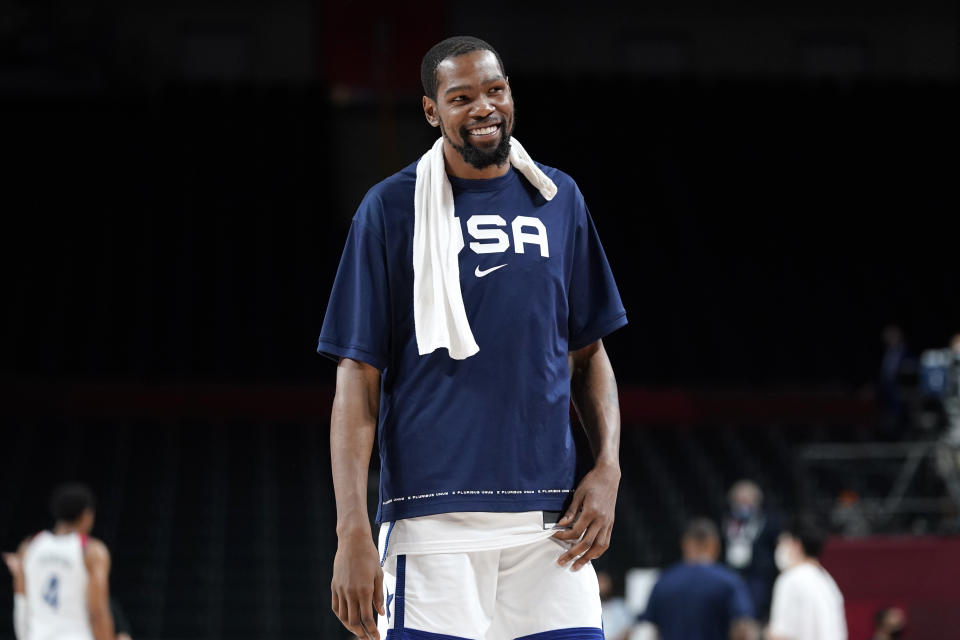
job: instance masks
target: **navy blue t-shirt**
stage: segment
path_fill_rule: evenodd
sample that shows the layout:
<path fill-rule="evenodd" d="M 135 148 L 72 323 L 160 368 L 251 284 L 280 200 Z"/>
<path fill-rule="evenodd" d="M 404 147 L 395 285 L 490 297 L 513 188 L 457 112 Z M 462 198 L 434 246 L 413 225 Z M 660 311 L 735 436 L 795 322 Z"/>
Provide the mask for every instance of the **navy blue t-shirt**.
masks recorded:
<path fill-rule="evenodd" d="M 754 609 L 746 585 L 741 577 L 733 571 L 719 564 L 694 564 L 680 563 L 667 570 L 661 577 L 652 590 L 643 619 L 656 625 L 663 640 L 726 640 L 729 636 L 730 624 L 740 618 L 755 618 Z"/>
<path fill-rule="evenodd" d="M 553 168 L 540 167 L 558 186 L 557 195 L 549 202 L 515 170 L 490 180 L 450 179 L 464 240 L 459 266 L 464 307 L 480 352 L 464 360 L 452 360 L 444 348 L 420 357 L 414 329 L 412 248 L 416 167 L 414 163 L 375 186 L 366 194 L 353 220 L 331 294 L 318 346 L 319 353 L 363 361 L 382 370 L 378 433 L 381 466 L 378 522 L 454 511 L 495 511 L 560 510 L 575 486 L 576 453 L 570 425 L 568 352 L 586 346 L 627 323 L 626 315 L 596 231 L 579 190 L 571 177 Z"/>

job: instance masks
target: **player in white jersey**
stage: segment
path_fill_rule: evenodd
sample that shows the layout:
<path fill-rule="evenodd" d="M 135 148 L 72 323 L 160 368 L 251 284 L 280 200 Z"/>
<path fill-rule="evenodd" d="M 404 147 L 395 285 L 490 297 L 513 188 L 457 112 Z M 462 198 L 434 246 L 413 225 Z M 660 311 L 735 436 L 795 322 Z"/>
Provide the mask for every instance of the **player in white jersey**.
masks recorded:
<path fill-rule="evenodd" d="M 15 554 L 4 554 L 4 559 L 13 576 L 15 633 L 18 640 L 114 640 L 114 627 L 109 605 L 109 587 L 110 555 L 102 541 L 89 537 L 94 521 L 94 502 L 92 492 L 85 486 L 71 483 L 60 486 L 54 492 L 50 506 L 56 522 L 52 530 L 42 532 L 23 542 Z"/>

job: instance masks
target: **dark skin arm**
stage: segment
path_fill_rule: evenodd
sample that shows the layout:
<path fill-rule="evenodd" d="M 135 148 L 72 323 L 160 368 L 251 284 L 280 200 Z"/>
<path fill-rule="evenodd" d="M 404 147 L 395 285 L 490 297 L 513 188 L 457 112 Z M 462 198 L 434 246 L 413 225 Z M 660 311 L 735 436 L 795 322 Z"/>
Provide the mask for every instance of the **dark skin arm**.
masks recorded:
<path fill-rule="evenodd" d="M 559 540 L 579 541 L 558 558 L 558 564 L 562 566 L 574 561 L 572 569 L 577 571 L 591 560 L 600 557 L 609 547 L 614 520 L 616 500 L 621 475 L 619 461 L 620 416 L 617 388 L 613 369 L 602 344 L 599 340 L 581 349 L 570 353 L 571 381 L 571 398 L 585 430 L 594 458 L 594 466 L 577 487 L 570 505 L 558 524 L 569 528 L 554 535 Z"/>
<path fill-rule="evenodd" d="M 730 640 L 759 640 L 760 636 L 759 626 L 753 619 L 747 618 L 738 618 L 731 623 L 730 634 Z"/>
<path fill-rule="evenodd" d="M 109 588 L 109 576 L 111 561 L 107 548 L 101 541 L 94 539 L 89 539 L 84 558 L 88 573 L 88 589 L 87 600 L 90 623 L 95 640 L 114 640 L 114 624 L 110 609 Z"/>
<path fill-rule="evenodd" d="M 377 426 L 379 407 L 380 374 L 377 369 L 365 363 L 343 358 L 338 365 L 336 390 L 331 419 L 331 463 L 336 502 L 338 547 L 335 558 L 331 587 L 333 611 L 348 630 L 359 638 L 380 639 L 372 611 L 385 615 L 383 600 L 383 575 L 376 546 L 373 541 L 366 503 L 368 470 Z"/>

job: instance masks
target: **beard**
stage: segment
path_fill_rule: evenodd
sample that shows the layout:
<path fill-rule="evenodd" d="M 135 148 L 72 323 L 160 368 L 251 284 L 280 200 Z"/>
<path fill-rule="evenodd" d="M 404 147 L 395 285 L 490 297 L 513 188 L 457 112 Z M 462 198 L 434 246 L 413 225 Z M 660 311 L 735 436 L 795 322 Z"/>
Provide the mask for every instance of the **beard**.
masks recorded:
<path fill-rule="evenodd" d="M 466 127 L 461 127 L 459 131 L 463 145 L 456 144 L 448 135 L 441 119 L 440 126 L 442 135 L 467 163 L 477 169 L 484 169 L 492 165 L 501 166 L 507 162 L 510 150 L 510 141 L 515 124 L 515 114 L 510 124 L 510 130 L 506 130 L 507 124 L 505 120 L 501 125 L 501 137 L 497 146 L 489 150 L 480 148 L 473 145 L 470 139 L 470 135 Z"/>

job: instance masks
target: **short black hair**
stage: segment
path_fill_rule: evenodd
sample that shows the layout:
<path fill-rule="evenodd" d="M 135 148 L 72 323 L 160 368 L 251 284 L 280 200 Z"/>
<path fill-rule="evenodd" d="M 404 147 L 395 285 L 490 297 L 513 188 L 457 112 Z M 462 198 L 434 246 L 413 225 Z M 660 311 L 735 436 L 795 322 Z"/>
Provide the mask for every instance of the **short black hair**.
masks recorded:
<path fill-rule="evenodd" d="M 718 527 L 711 519 L 703 517 L 698 517 L 689 521 L 684 530 L 682 538 L 692 540 L 699 543 L 704 543 L 713 540 L 719 541 L 720 537 Z"/>
<path fill-rule="evenodd" d="M 95 503 L 93 493 L 89 487 L 81 483 L 69 482 L 58 486 L 52 493 L 50 504 L 51 513 L 57 522 L 75 522 L 86 509 L 95 509 Z"/>
<path fill-rule="evenodd" d="M 828 532 L 820 523 L 817 517 L 809 513 L 804 513 L 787 521 L 782 531 L 797 540 L 801 545 L 806 556 L 812 558 L 818 558 L 828 537 Z"/>
<path fill-rule="evenodd" d="M 887 615 L 893 608 L 892 606 L 885 606 L 875 612 L 874 618 L 874 624 L 875 628 L 879 629 L 885 623 L 885 619 Z"/>
<path fill-rule="evenodd" d="M 436 72 L 439 65 L 444 60 L 477 51 L 491 51 L 496 58 L 502 74 L 506 77 L 504 65 L 497 51 L 488 43 L 481 39 L 470 36 L 455 36 L 446 39 L 434 45 L 424 56 L 421 66 L 421 80 L 424 92 L 427 97 L 435 100 L 437 96 L 437 83 Z"/>

